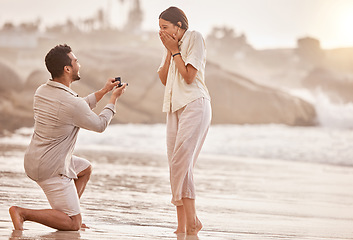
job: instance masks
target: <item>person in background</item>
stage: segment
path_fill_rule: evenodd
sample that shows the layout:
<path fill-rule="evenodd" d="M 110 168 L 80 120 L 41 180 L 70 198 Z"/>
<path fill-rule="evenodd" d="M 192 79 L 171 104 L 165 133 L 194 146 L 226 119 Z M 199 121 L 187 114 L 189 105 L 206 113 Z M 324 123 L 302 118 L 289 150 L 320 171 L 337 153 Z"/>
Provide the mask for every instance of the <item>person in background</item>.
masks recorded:
<path fill-rule="evenodd" d="M 205 82 L 206 49 L 204 39 L 200 33 L 196 31 L 188 31 L 188 20 L 184 12 L 180 9 L 176 7 L 170 7 L 161 13 L 159 17 L 159 35 L 162 42 L 165 47 L 165 53 L 158 71 L 159 77 L 165 88 L 163 107 L 163 112 L 167 112 L 167 151 L 170 173 L 170 180 L 172 195 L 172 202 L 176 207 L 177 212 L 178 226 L 175 233 L 186 233 L 188 235 L 196 235 L 202 229 L 202 222 L 197 218 L 195 203 L 195 186 L 193 176 L 194 168 L 208 131 L 211 121 L 211 111 L 210 96 Z"/>
<path fill-rule="evenodd" d="M 36 90 L 34 97 L 34 132 L 24 157 L 24 165 L 26 174 L 42 188 L 52 208 L 48 209 L 35 210 L 14 206 L 10 207 L 9 211 L 15 230 L 23 230 L 24 221 L 33 221 L 60 230 L 75 231 L 83 227 L 79 200 L 83 193 L 91 175 L 92 169 L 90 162 L 82 158 L 73 155 L 74 148 L 79 130 L 81 128 L 98 132 L 103 132 L 110 122 L 115 113 L 115 105 L 118 98 L 125 92 L 126 84 L 118 88 L 114 78 L 108 79 L 102 89 L 83 98 L 79 97 L 70 87 L 72 83 L 80 79 L 80 65 L 70 46 L 65 44 L 56 46 L 49 51 L 45 58 L 46 67 L 53 77 Z M 92 110 L 105 94 L 112 92 L 109 102 L 98 116 Z"/>

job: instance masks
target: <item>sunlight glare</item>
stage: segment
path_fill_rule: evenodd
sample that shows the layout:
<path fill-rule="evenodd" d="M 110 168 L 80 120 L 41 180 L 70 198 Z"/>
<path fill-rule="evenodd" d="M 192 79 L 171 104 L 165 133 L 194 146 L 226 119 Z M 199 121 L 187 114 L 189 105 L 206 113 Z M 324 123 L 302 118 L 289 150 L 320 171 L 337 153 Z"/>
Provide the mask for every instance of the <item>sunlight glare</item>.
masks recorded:
<path fill-rule="evenodd" d="M 343 38 L 344 38 L 342 42 L 343 42 L 349 45 L 353 45 L 353 3 L 349 5 L 351 6 L 344 6 L 344 8 L 339 12 L 338 21 L 338 28 L 339 36 Z"/>

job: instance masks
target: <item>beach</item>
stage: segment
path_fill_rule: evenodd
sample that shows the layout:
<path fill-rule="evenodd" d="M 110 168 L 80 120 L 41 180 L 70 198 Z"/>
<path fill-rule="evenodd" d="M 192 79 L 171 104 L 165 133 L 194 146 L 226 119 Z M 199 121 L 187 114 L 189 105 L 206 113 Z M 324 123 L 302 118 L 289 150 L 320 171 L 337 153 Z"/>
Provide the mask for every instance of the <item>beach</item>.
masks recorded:
<path fill-rule="evenodd" d="M 0 239 L 36 240 L 41 239 L 105 239 L 246 240 L 250 239 L 337 240 L 353 239 L 353 36 L 349 22 L 353 22 L 353 1 L 342 0 L 338 3 L 318 0 L 298 1 L 259 1 L 202 1 L 202 12 L 198 1 L 149 1 L 144 0 L 124 1 L 72 1 L 68 4 L 57 4 L 52 12 L 52 3 L 41 1 L 4 1 L 0 9 L 0 94 Z M 111 93 L 105 94 L 107 80 L 118 77 L 129 86 L 116 103 L 116 112 L 102 134 L 79 129 L 74 154 L 90 161 L 93 167 L 93 173 L 80 202 L 83 222 L 88 228 L 68 232 L 60 231 L 32 222 L 25 221 L 23 231 L 14 231 L 9 212 L 11 205 L 34 209 L 49 209 L 50 205 L 40 187 L 26 176 L 24 169 L 24 155 L 32 137 L 34 124 L 46 124 L 33 116 L 37 110 L 33 103 L 37 89 L 51 79 L 66 84 L 81 98 L 95 92 L 99 103 L 93 110 L 102 121 L 105 117 L 99 114 L 110 101 Z M 176 209 L 171 203 L 171 195 L 166 140 L 166 114 L 162 112 L 164 99 L 171 97 L 173 107 L 178 96 L 174 90 L 179 84 L 189 95 L 189 83 L 211 99 L 212 117 L 210 129 L 193 173 L 196 187 L 196 210 L 203 227 L 197 236 L 174 235 L 177 225 Z M 75 73 L 61 75 L 52 71 L 48 51 L 58 44 L 68 44 L 72 49 L 72 64 L 67 63 Z M 162 57 L 174 47 L 166 43 L 161 30 L 171 34 L 178 43 L 180 59 L 188 65 L 186 74 L 173 56 L 170 62 Z M 171 92 L 162 85 L 165 74 L 157 71 L 163 63 L 171 64 L 167 78 L 180 75 L 188 84 L 173 82 Z M 182 9 L 181 27 L 162 13 L 172 4 Z M 188 34 L 198 37 L 188 41 Z M 69 74 L 75 81 L 67 82 Z M 76 126 L 90 126 L 85 122 Z"/>
<path fill-rule="evenodd" d="M 25 175 L 23 168 L 23 156 L 27 145 L 12 135 L 13 141 L 0 141 L 0 239 L 178 239 L 213 239 L 353 239 L 353 167 L 312 162 L 284 161 L 280 159 L 275 159 L 209 154 L 201 154 L 195 170 L 195 178 L 197 193 L 196 203 L 199 217 L 204 226 L 197 238 L 174 234 L 176 219 L 174 206 L 170 202 L 169 172 L 165 153 L 156 154 L 158 147 L 151 147 L 151 152 L 124 150 L 118 147 L 102 148 L 94 140 L 80 139 L 75 154 L 91 161 L 94 169 L 91 179 L 81 199 L 81 207 L 84 223 L 90 228 L 74 232 L 62 232 L 31 222 L 25 222 L 23 231 L 14 231 L 7 209 L 12 205 L 38 209 L 50 207 L 41 189 Z M 96 148 L 89 146 L 88 141 L 95 144 Z M 160 130 L 153 136 L 159 138 Z M 136 131 L 144 132 L 143 126 Z M 110 127 L 110 132 L 118 130 Z M 81 135 L 87 139 L 86 132 Z"/>

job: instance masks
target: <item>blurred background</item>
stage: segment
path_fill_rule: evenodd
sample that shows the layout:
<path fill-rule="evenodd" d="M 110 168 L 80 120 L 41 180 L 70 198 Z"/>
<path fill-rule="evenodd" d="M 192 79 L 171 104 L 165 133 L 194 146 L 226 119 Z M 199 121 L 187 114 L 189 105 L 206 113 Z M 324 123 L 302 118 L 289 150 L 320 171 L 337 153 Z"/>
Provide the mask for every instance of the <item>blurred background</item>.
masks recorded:
<path fill-rule="evenodd" d="M 119 101 L 118 112 L 112 123 L 135 123 L 148 124 L 165 122 L 165 115 L 162 111 L 163 87 L 156 72 L 161 62 L 163 47 L 158 36 L 158 15 L 169 6 L 176 6 L 184 10 L 189 19 L 190 29 L 200 31 L 206 40 L 207 52 L 206 82 L 212 98 L 213 124 L 283 124 L 289 126 L 312 126 L 350 129 L 353 125 L 353 2 L 349 0 L 221 0 L 217 1 L 125 0 L 63 0 L 59 1 L 21 0 L 0 0 L 0 133 L 4 135 L 22 127 L 32 127 L 34 123 L 32 105 L 34 91 L 51 77 L 45 68 L 44 59 L 47 52 L 57 44 L 66 43 L 71 46 L 81 65 L 81 80 L 71 86 L 81 97 L 102 88 L 107 78 L 119 76 L 129 84 L 129 89 Z M 95 111 L 99 112 L 109 98 L 104 98 Z"/>
<path fill-rule="evenodd" d="M 175 224 L 174 208 L 169 204 L 168 164 L 166 158 L 166 138 L 165 115 L 162 111 L 164 88 L 158 77 L 157 70 L 161 63 L 164 48 L 158 36 L 158 15 L 167 8 L 174 5 L 185 11 L 191 29 L 201 32 L 206 42 L 207 52 L 206 81 L 212 100 L 213 115 L 212 124 L 202 150 L 195 175 L 198 197 L 197 203 L 205 223 L 202 239 L 234 239 L 235 235 L 245 239 L 305 239 L 352 239 L 353 207 L 352 202 L 353 130 L 353 0 L 155 0 L 0 0 L 0 219 L 0 236 L 9 236 L 12 226 L 8 213 L 10 204 L 35 208 L 39 205 L 48 208 L 43 192 L 25 174 L 23 168 L 23 156 L 33 133 L 33 96 L 36 89 L 50 78 L 44 63 L 45 56 L 50 49 L 58 44 L 66 43 L 71 46 L 81 65 L 81 80 L 72 84 L 72 88 L 83 97 L 103 87 L 108 78 L 119 76 L 130 85 L 118 102 L 117 112 L 107 130 L 102 133 L 80 130 L 74 153 L 91 161 L 95 169 L 82 205 L 89 230 L 80 232 L 84 239 L 117 239 L 116 235 L 137 239 L 145 233 L 161 236 L 152 239 L 173 239 L 167 233 Z M 22 239 L 42 239 L 47 232 L 34 224 L 34 232 L 26 230 Z M 99 113 L 108 101 L 107 95 L 94 111 Z"/>

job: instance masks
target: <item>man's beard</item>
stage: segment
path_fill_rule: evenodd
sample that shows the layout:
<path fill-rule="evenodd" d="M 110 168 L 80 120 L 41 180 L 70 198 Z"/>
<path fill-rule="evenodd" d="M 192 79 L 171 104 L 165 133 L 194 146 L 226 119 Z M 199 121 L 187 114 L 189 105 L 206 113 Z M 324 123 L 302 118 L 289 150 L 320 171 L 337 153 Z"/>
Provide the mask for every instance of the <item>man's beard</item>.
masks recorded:
<path fill-rule="evenodd" d="M 81 79 L 79 73 L 76 73 L 76 74 L 72 76 L 73 81 L 77 81 Z"/>

